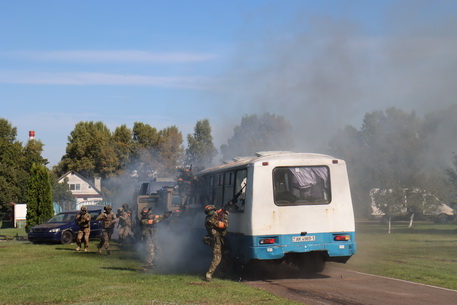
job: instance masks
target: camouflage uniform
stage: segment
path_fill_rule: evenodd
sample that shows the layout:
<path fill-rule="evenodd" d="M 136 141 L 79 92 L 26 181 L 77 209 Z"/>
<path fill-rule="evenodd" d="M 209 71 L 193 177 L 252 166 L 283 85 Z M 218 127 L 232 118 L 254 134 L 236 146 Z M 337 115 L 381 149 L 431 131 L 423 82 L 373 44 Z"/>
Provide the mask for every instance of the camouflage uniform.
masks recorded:
<path fill-rule="evenodd" d="M 83 238 L 84 241 L 84 251 L 87 252 L 88 250 L 90 231 L 90 223 L 91 217 L 89 213 L 87 213 L 87 207 L 82 205 L 80 213 L 78 213 L 75 219 L 75 221 L 79 227 L 79 228 L 76 241 L 77 245 L 76 251 L 79 251 L 81 247 L 81 242 Z"/>
<path fill-rule="evenodd" d="M 213 259 L 210 266 L 208 271 L 205 276 L 205 280 L 210 281 L 212 278 L 212 276 L 222 259 L 222 249 L 224 245 L 224 238 L 226 234 L 229 223 L 228 216 L 228 212 L 223 213 L 222 219 L 219 219 L 218 213 L 215 210 L 215 205 L 211 205 L 204 208 L 207 215 L 205 219 L 205 225 L 208 235 L 204 239 L 205 244 L 211 246 L 213 253 Z"/>
<path fill-rule="evenodd" d="M 131 217 L 131 213 L 129 210 L 125 210 L 123 209 L 119 214 L 119 221 L 120 227 L 118 233 L 119 238 L 122 243 L 127 243 L 130 241 L 128 240 L 130 237 L 130 240 L 134 238 L 134 235 L 132 229 L 133 222 Z"/>
<path fill-rule="evenodd" d="M 96 220 L 102 222 L 102 231 L 100 237 L 100 242 L 97 247 L 98 248 L 98 252 L 100 253 L 102 252 L 102 248 L 103 246 L 106 250 L 107 254 L 110 255 L 109 245 L 109 241 L 113 232 L 114 228 L 114 225 L 117 223 L 118 219 L 117 219 L 115 214 L 111 211 L 111 207 L 109 206 L 105 206 L 105 211 L 98 216 Z"/>
<path fill-rule="evenodd" d="M 156 225 L 165 218 L 169 217 L 170 213 L 165 213 L 161 215 L 155 215 L 146 209 L 142 213 L 141 226 L 143 238 L 146 244 L 147 255 L 145 261 L 144 265 L 142 265 L 144 272 L 155 267 L 153 263 L 155 254 L 155 250 L 158 248 L 157 233 L 157 229 Z"/>
<path fill-rule="evenodd" d="M 180 205 L 182 209 L 187 203 L 188 205 L 188 200 L 191 194 L 191 184 L 193 179 L 193 175 L 190 169 L 186 169 L 182 172 L 181 172 L 179 177 L 178 178 L 178 189 L 180 200 Z"/>

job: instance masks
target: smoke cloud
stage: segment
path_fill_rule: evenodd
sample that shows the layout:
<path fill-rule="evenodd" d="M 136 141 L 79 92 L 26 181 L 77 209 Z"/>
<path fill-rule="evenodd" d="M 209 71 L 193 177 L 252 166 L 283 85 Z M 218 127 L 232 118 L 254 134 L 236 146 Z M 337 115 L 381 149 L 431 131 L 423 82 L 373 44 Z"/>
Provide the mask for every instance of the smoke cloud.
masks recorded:
<path fill-rule="evenodd" d="M 415 111 L 420 115 L 456 103 L 457 83 L 457 16 L 456 4 L 451 1 L 393 1 L 390 6 L 376 6 L 363 10 L 364 16 L 358 15 L 358 7 L 344 4 L 344 12 L 336 16 L 330 12 L 312 16 L 305 8 L 310 4 L 304 2 L 302 11 L 297 11 L 294 19 L 284 21 L 271 11 L 261 12 L 246 19 L 246 24 L 240 37 L 241 42 L 234 57 L 232 69 L 225 74 L 221 83 L 216 85 L 218 92 L 224 91 L 225 96 L 224 105 L 217 105 L 231 122 L 215 129 L 216 139 L 231 137 L 231 129 L 226 127 L 235 125 L 242 114 L 260 114 L 268 112 L 285 116 L 294 127 L 297 150 L 321 152 L 325 149 L 330 138 L 341 128 L 349 124 L 357 128 L 361 125 L 364 114 L 376 110 L 384 110 L 390 107 L 396 107 L 408 112 Z M 227 117 L 228 109 L 237 110 L 232 117 Z M 254 24 L 269 24 L 274 26 L 258 28 Z"/>

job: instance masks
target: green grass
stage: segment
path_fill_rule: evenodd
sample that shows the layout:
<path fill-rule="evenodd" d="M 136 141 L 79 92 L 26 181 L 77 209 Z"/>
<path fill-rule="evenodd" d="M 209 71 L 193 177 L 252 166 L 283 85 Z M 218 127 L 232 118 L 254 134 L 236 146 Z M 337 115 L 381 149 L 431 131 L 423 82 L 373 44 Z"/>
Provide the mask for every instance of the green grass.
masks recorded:
<path fill-rule="evenodd" d="M 334 264 L 336 266 L 373 274 L 385 276 L 453 289 L 457 289 L 457 225 L 437 225 L 424 222 L 414 223 L 413 228 L 408 228 L 408 222 L 393 222 L 391 234 L 387 232 L 387 225 L 376 222 L 362 222 L 356 224 L 356 232 L 357 252 L 346 265 Z"/>
<path fill-rule="evenodd" d="M 201 281 L 202 274 L 164 274 L 144 273 L 138 270 L 141 263 L 136 253 L 125 251 L 119 251 L 114 243 L 112 256 L 100 255 L 95 252 L 95 241 L 91 241 L 90 253 L 74 252 L 74 245 L 46 244 L 34 245 L 27 241 L 0 241 L 0 304 L 255 304 L 296 304 L 263 291 L 255 289 L 235 281 L 216 279 L 209 283 Z M 387 226 L 374 222 L 361 222 L 356 224 L 357 240 L 357 254 L 346 264 L 331 264 L 335 266 L 373 274 L 391 277 L 454 289 L 457 289 L 457 225 L 436 225 L 423 222 L 415 224 L 410 230 L 407 222 L 394 222 L 391 234 L 387 234 Z M 0 236 L 25 237 L 24 229 L 0 229 Z"/>
<path fill-rule="evenodd" d="M 126 251 L 119 251 L 115 243 L 111 256 L 96 254 L 95 240 L 91 242 L 88 253 L 74 251 L 75 245 L 47 244 L 33 244 L 27 241 L 0 241 L 0 304 L 255 304 L 298 304 L 235 281 L 216 279 L 209 283 L 202 281 L 202 274 L 164 274 L 144 273 L 138 270 L 141 263 L 135 253 Z M 0 229 L 0 235 L 25 236 L 24 230 Z"/>

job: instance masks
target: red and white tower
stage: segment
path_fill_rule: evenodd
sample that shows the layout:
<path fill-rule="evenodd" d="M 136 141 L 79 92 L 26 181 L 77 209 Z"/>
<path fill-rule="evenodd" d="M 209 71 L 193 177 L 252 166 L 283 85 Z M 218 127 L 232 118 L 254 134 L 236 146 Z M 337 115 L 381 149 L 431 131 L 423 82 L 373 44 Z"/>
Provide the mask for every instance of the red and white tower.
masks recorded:
<path fill-rule="evenodd" d="M 29 140 L 34 140 L 35 138 L 35 131 L 29 131 Z"/>

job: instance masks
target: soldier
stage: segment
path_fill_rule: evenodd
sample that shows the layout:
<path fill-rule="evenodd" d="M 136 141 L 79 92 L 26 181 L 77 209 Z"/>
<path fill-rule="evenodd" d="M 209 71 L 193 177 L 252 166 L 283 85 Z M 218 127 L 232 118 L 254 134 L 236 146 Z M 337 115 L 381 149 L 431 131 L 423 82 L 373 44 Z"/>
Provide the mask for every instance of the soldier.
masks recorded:
<path fill-rule="evenodd" d="M 170 216 L 171 212 L 167 212 L 161 215 L 154 215 L 148 208 L 144 208 L 141 213 L 142 215 L 141 223 L 141 227 L 143 239 L 146 243 L 147 254 L 144 265 L 142 265 L 143 271 L 147 271 L 155 268 L 154 261 L 154 257 L 156 248 L 158 248 L 157 239 L 157 229 L 156 225 L 161 221 L 166 218 Z"/>
<path fill-rule="evenodd" d="M 126 203 L 125 202 L 122 206 L 122 210 L 128 212 L 131 216 L 132 214 L 132 210 L 130 209 L 128 204 Z"/>
<path fill-rule="evenodd" d="M 88 210 L 86 206 L 82 206 L 79 213 L 77 215 L 75 219 L 75 221 L 79 227 L 79 228 L 76 241 L 77 245 L 76 251 L 79 251 L 81 247 L 81 240 L 84 239 L 84 252 L 87 252 L 88 250 L 90 231 L 90 223 L 91 217 L 89 213 L 87 213 Z"/>
<path fill-rule="evenodd" d="M 99 253 L 102 253 L 102 247 L 106 248 L 107 255 L 110 255 L 109 245 L 109 241 L 113 232 L 114 228 L 114 226 L 117 222 L 118 220 L 112 210 L 111 206 L 107 205 L 104 208 L 104 212 L 99 215 L 96 220 L 102 222 L 102 231 L 100 237 L 100 242 L 97 247 Z"/>
<path fill-rule="evenodd" d="M 221 211 L 221 214 L 218 214 L 214 205 L 209 205 L 205 207 L 205 214 L 207 215 L 205 219 L 205 225 L 208 235 L 205 236 L 204 239 L 205 244 L 211 246 L 213 253 L 213 259 L 210 266 L 208 271 L 205 275 L 205 281 L 212 281 L 212 276 L 222 259 L 222 249 L 224 245 L 224 238 L 226 234 L 228 225 L 229 224 L 227 211 Z"/>
<path fill-rule="evenodd" d="M 118 232 L 119 239 L 120 241 L 123 245 L 127 245 L 134 239 L 134 235 L 132 229 L 133 223 L 131 214 L 131 210 L 129 209 L 128 204 L 124 204 L 118 213 L 119 223 L 120 228 Z"/>
<path fill-rule="evenodd" d="M 180 200 L 180 205 L 182 209 L 188 203 L 187 201 L 191 194 L 191 184 L 193 179 L 193 175 L 191 170 L 190 168 L 186 168 L 185 170 L 181 172 L 178 178 L 178 189 Z"/>

